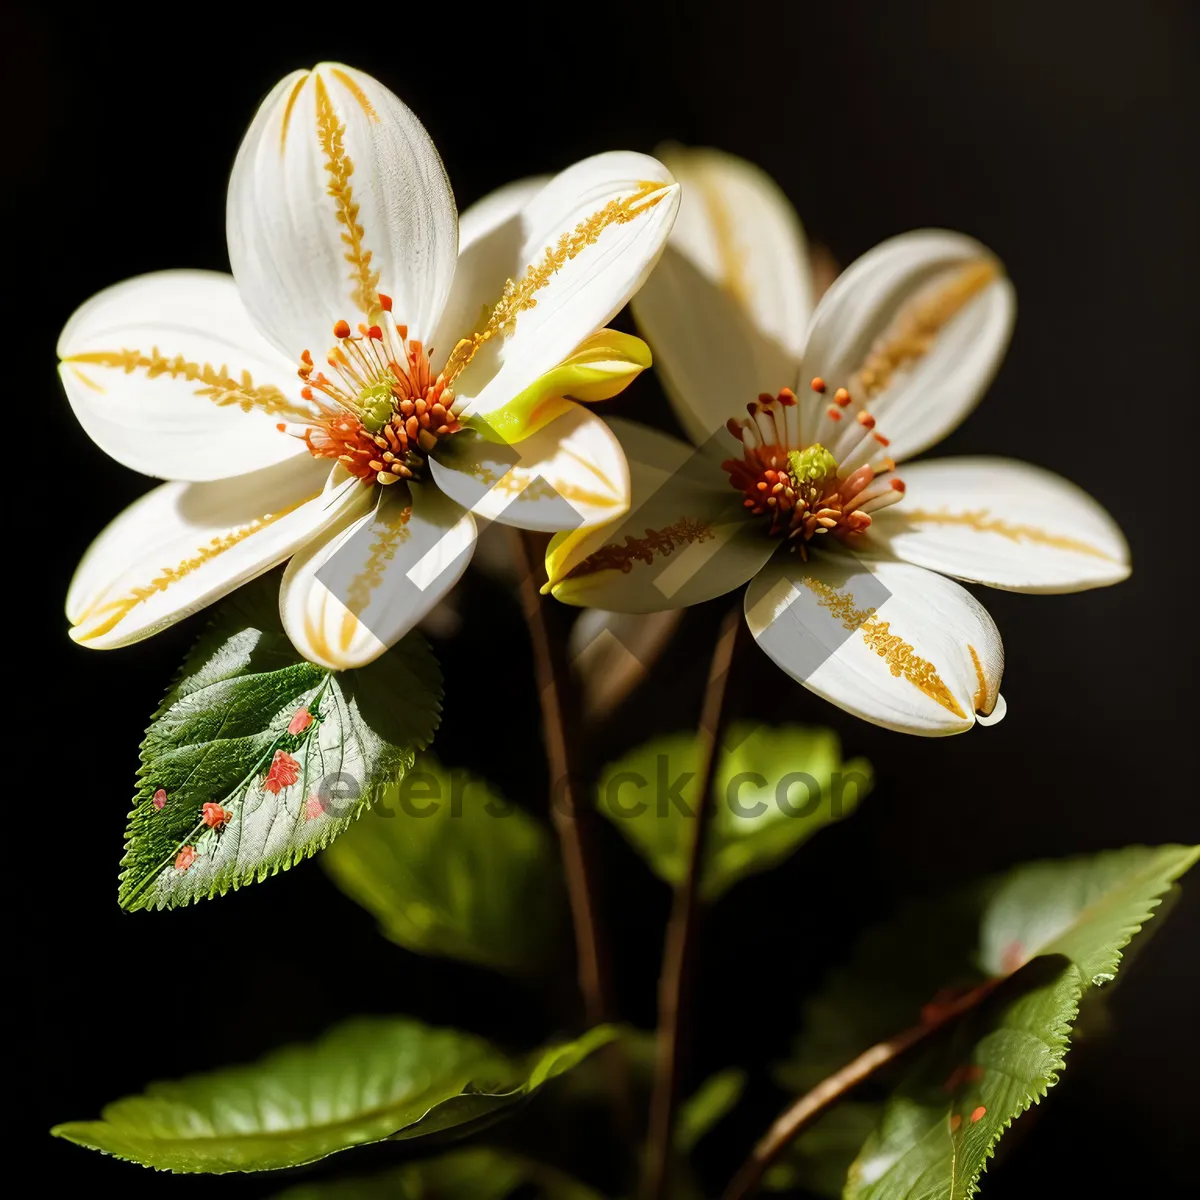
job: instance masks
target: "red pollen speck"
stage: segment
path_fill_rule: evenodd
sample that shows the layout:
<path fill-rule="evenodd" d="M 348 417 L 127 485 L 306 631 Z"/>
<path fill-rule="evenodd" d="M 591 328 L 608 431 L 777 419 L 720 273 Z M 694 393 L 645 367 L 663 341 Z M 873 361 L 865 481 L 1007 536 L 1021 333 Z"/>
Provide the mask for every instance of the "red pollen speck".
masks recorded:
<path fill-rule="evenodd" d="M 827 411 L 827 415 L 831 420 L 838 421 L 841 419 L 841 413 L 838 408 L 831 405 Z"/>
<path fill-rule="evenodd" d="M 300 765 L 294 757 L 282 750 L 277 750 L 263 784 L 264 790 L 277 794 L 283 789 L 296 783 L 300 775 Z"/>
<path fill-rule="evenodd" d="M 286 432 L 286 424 L 281 422 L 276 424 L 277 431 L 282 432 Z"/>
<path fill-rule="evenodd" d="M 986 1107 L 982 1106 L 979 1106 L 974 1109 L 970 1116 L 971 1123 L 973 1124 L 977 1122 L 985 1116 L 987 1111 Z"/>
<path fill-rule="evenodd" d="M 324 806 L 319 796 L 315 793 L 308 798 L 305 807 L 305 820 L 307 821 L 316 819 L 322 815 L 324 811 Z"/>
<path fill-rule="evenodd" d="M 890 444 L 890 440 L 882 434 L 876 431 L 873 436 L 877 443 L 884 447 L 888 446 Z"/>
<path fill-rule="evenodd" d="M 210 828 L 218 828 L 229 822 L 232 818 L 232 813 L 224 809 L 221 805 L 211 802 L 206 802 L 202 807 L 201 821 Z"/>
<path fill-rule="evenodd" d="M 826 391 L 826 384 L 822 377 L 813 377 L 810 386 L 815 393 L 822 394 Z"/>
<path fill-rule="evenodd" d="M 385 312 L 391 312 L 393 307 L 393 302 L 391 297 L 382 293 L 378 293 L 378 298 L 380 306 Z"/>
<path fill-rule="evenodd" d="M 291 719 L 286 732 L 293 736 L 300 734 L 312 724 L 313 717 L 306 707 L 302 706 L 296 710 Z"/>
<path fill-rule="evenodd" d="M 906 491 L 906 486 L 902 479 L 896 478 L 890 481 L 890 485 L 891 489 L 902 494 Z"/>
<path fill-rule="evenodd" d="M 954 1114 L 950 1120 L 950 1128 L 951 1132 L 956 1132 L 961 1126 L 962 1122 L 962 1118 L 960 1114 Z"/>
<path fill-rule="evenodd" d="M 194 847 L 189 845 L 184 847 L 179 853 L 175 861 L 175 869 L 180 872 L 186 871 L 193 863 L 197 857 L 197 853 Z"/>
<path fill-rule="evenodd" d="M 339 320 L 333 327 L 334 336 L 340 340 L 349 338 L 351 331 L 349 324 L 344 320 Z"/>

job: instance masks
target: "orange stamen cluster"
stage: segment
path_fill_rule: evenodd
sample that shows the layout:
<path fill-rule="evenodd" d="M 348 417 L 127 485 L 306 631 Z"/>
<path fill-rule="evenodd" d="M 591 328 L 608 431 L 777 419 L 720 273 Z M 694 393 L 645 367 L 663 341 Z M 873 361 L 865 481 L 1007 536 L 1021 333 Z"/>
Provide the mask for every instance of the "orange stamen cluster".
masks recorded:
<path fill-rule="evenodd" d="M 808 543 L 831 533 L 844 540 L 865 531 L 871 524 L 869 511 L 901 498 L 905 487 L 900 479 L 875 480 L 877 473 L 892 469 L 890 459 L 874 465 L 869 461 L 856 466 L 847 458 L 842 468 L 821 443 L 813 442 L 801 449 L 795 412 L 798 399 L 790 389 L 784 389 L 776 396 L 764 393 L 747 406 L 748 419 L 730 419 L 726 429 L 743 444 L 743 457 L 723 461 L 732 485 L 744 494 L 744 506 L 751 515 L 768 517 L 770 536 L 785 537 L 805 560 Z M 838 388 L 824 416 L 833 422 L 840 421 L 852 398 L 846 388 Z M 860 436 L 886 447 L 886 439 L 874 432 L 875 419 L 863 410 L 856 415 Z M 825 394 L 827 384 L 818 377 L 811 382 L 813 393 Z M 862 457 L 856 446 L 852 458 Z M 843 475 L 847 463 L 852 468 Z"/>
<path fill-rule="evenodd" d="M 407 328 L 390 320 L 391 299 L 380 293 L 379 324 L 359 324 L 356 333 L 344 319 L 332 327 L 337 343 L 326 356 L 331 376 L 315 368 L 310 351 L 304 351 L 298 373 L 304 384 L 300 395 L 316 407 L 317 413 L 300 434 L 314 457 L 334 458 L 365 483 L 387 485 L 416 476 L 440 438 L 461 430 L 454 406 L 454 395 L 443 372 L 434 377 L 428 351 L 419 340 L 409 340 Z"/>

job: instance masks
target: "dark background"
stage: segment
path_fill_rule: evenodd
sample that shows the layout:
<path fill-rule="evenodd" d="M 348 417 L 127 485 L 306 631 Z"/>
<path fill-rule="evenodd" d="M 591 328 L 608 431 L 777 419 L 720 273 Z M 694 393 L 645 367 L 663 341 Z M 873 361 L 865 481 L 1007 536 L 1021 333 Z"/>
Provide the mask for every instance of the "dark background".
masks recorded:
<path fill-rule="evenodd" d="M 54 337 L 71 310 L 103 285 L 171 265 L 225 269 L 224 192 L 230 162 L 260 97 L 287 70 L 336 57 L 377 74 L 421 116 L 441 151 L 462 208 L 496 185 L 612 147 L 651 150 L 661 138 L 722 147 L 761 163 L 795 201 L 810 234 L 845 264 L 883 237 L 922 224 L 965 229 L 1005 259 L 1021 299 L 1014 345 L 985 404 L 935 452 L 1019 456 L 1072 477 L 1115 514 L 1132 543 L 1133 579 L 1109 590 L 1056 598 L 987 593 L 1007 647 L 1007 721 L 945 742 L 906 738 L 856 722 L 788 682 L 756 651 L 746 658 L 746 710 L 761 717 L 827 723 L 876 764 L 880 783 L 862 811 L 782 869 L 738 886 L 710 927 L 697 988 L 696 1076 L 731 1061 L 755 1071 L 755 1090 L 705 1150 L 713 1180 L 722 1180 L 781 1103 L 764 1071 L 794 1030 L 800 1001 L 860 926 L 901 898 L 1027 858 L 1200 837 L 1191 790 L 1195 658 L 1191 415 L 1197 383 L 1196 7 L 1188 2 L 968 4 L 946 1 L 900 5 L 561 5 L 544 14 L 517 3 L 468 12 L 453 5 L 325 6 L 158 6 L 156 20 L 104 5 L 81 18 L 50 4 L 7 10 L 6 151 L 10 364 L 5 401 L 13 418 L 9 525 L 28 534 L 16 604 L 37 626 L 10 648 L 21 684 L 9 690 L 8 718 L 50 733 L 45 755 L 22 781 L 7 863 L 28 872 L 6 925 L 38 928 L 34 953 L 16 960 L 22 1005 L 9 1031 L 36 1085 L 7 1081 L 31 1127 L 7 1152 L 55 1186 L 118 1187 L 124 1195 L 268 1196 L 282 1177 L 167 1178 L 47 1138 L 53 1121 L 86 1117 L 150 1079 L 247 1058 L 359 1011 L 407 1011 L 523 1046 L 541 1038 L 548 1018 L 530 992 L 390 947 L 313 862 L 218 902 L 167 914 L 119 913 L 116 868 L 143 724 L 198 627 L 195 622 L 128 650 L 95 654 L 70 644 L 60 606 L 73 566 L 95 531 L 150 484 L 106 459 L 76 427 L 54 378 Z M 1183 1184 L 1195 1126 L 1200 878 L 1112 997 L 1115 1033 L 1073 1051 L 1063 1080 L 984 1179 L 989 1200 L 1045 1194 L 1167 1195 Z M 534 697 L 516 608 L 499 585 L 477 576 L 462 591 L 464 635 L 439 649 L 448 678 L 441 756 L 490 775 L 517 801 L 544 811 Z M 648 1025 L 666 894 L 610 830 L 603 835 L 623 1013 Z M 610 751 L 689 722 L 719 610 L 696 610 L 657 675 L 599 741 Z M 513 693 L 499 715 L 478 683 L 477 653 L 508 661 Z M 644 379 L 619 405 L 665 412 L 654 380 Z M 333 1161 L 343 1171 L 381 1160 L 371 1151 Z"/>

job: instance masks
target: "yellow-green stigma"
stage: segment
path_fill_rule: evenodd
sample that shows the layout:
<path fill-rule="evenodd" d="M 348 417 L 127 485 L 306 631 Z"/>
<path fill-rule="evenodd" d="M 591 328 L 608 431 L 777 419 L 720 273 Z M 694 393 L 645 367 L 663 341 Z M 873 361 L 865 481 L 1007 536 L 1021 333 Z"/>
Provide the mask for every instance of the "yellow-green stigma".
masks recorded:
<path fill-rule="evenodd" d="M 838 464 L 830 452 L 821 444 L 815 443 L 802 450 L 792 450 L 787 455 L 788 471 L 794 485 L 808 485 L 821 488 L 827 480 L 836 475 Z"/>
<path fill-rule="evenodd" d="M 391 382 L 384 380 L 376 383 L 364 389 L 358 397 L 360 421 L 370 434 L 377 434 L 391 420 L 394 410 L 394 394 Z"/>

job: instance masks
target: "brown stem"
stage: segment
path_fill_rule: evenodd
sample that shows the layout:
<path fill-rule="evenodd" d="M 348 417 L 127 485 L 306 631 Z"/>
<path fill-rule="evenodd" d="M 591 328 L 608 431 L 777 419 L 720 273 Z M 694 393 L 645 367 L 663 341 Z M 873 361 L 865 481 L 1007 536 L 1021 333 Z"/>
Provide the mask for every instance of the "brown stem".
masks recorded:
<path fill-rule="evenodd" d="M 649 1132 L 643 1193 L 647 1200 L 660 1200 L 667 1195 L 672 1163 L 672 1138 L 683 1046 L 681 1031 L 684 1006 L 693 964 L 695 935 L 701 904 L 700 892 L 712 811 L 711 793 L 726 721 L 726 697 L 732 662 L 745 624 L 740 603 L 726 616 L 712 657 L 697 737 L 699 756 L 696 773 L 697 814 L 692 824 L 685 877 L 676 891 L 666 933 L 659 988 L 654 1085 L 651 1098 Z"/>
<path fill-rule="evenodd" d="M 813 1119 L 868 1077 L 954 1019 L 981 1003 L 1002 980 L 998 978 L 986 981 L 957 999 L 940 1006 L 927 1014 L 921 1023 L 871 1047 L 845 1066 L 792 1103 L 772 1124 L 723 1194 L 723 1200 L 744 1200 L 757 1192 L 767 1169 L 785 1150 Z"/>
<path fill-rule="evenodd" d="M 559 839 L 576 942 L 578 978 L 589 1025 L 607 1022 L 612 1014 L 607 952 L 600 929 L 597 901 L 595 858 L 590 832 L 593 809 L 577 795 L 579 776 L 575 748 L 569 733 L 579 725 L 577 700 L 563 639 L 552 635 L 546 609 L 553 602 L 540 594 L 538 580 L 543 574 L 541 550 L 531 533 L 515 530 L 513 539 L 521 574 L 520 597 L 532 644 L 551 785 L 551 819 Z"/>

